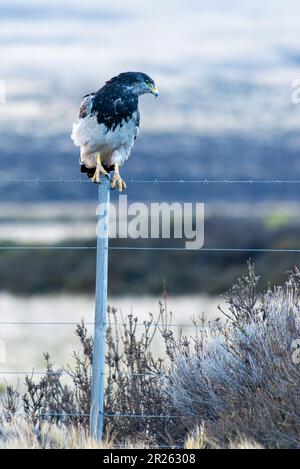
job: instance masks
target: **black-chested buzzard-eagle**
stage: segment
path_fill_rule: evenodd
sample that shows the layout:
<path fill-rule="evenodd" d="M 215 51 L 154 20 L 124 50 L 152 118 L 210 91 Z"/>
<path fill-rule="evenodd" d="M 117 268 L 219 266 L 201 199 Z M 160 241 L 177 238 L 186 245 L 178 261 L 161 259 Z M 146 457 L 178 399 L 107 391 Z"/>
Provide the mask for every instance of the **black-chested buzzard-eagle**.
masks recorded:
<path fill-rule="evenodd" d="M 140 116 L 138 106 L 138 99 L 141 94 L 151 93 L 158 97 L 158 91 L 153 79 L 144 73 L 138 72 L 125 72 L 107 81 L 105 85 L 96 92 L 90 93 L 83 97 L 80 107 L 78 121 L 73 125 L 72 138 L 76 146 L 80 147 L 80 156 L 81 172 L 86 173 L 93 182 L 99 183 L 101 174 L 105 176 L 113 169 L 114 173 L 111 183 L 112 188 L 118 187 L 120 193 L 126 186 L 125 181 L 120 177 L 119 169 L 129 157 L 139 130 Z"/>

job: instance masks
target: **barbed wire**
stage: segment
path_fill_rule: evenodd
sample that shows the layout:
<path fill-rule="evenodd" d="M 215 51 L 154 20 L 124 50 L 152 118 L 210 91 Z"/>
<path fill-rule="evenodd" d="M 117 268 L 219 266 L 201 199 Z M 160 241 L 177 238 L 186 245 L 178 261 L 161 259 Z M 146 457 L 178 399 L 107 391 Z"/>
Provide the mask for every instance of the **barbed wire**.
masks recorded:
<path fill-rule="evenodd" d="M 248 185 L 265 184 L 300 184 L 300 180 L 297 179 L 293 180 L 275 179 L 265 179 L 261 180 L 251 179 L 197 179 L 193 180 L 185 179 L 157 179 L 141 180 L 132 178 L 125 181 L 128 184 L 196 184 L 201 184 L 205 185 L 212 184 L 244 184 Z M 91 181 L 87 178 L 84 179 L 80 178 L 67 179 L 62 177 L 60 178 L 0 178 L 0 183 L 10 183 L 14 184 L 21 183 L 33 183 L 37 184 L 42 183 L 54 183 L 59 184 L 68 183 L 91 184 Z"/>
<path fill-rule="evenodd" d="M 64 246 L 38 245 L 32 246 L 18 245 L 12 246 L 14 245 L 9 245 L 11 246 L 0 246 L 0 250 L 97 250 L 96 246 Z"/>
<path fill-rule="evenodd" d="M 13 322 L 7 321 L 0 321 L 0 325 L 36 325 L 40 326 L 41 325 L 50 326 L 55 325 L 59 326 L 64 325 L 78 325 L 78 322 L 53 322 L 31 321 L 22 321 L 18 322 L 18 321 Z M 147 322 L 134 323 L 135 326 L 169 327 L 193 327 L 195 323 L 188 323 L 190 324 L 184 323 L 172 324 L 166 323 L 168 324 L 162 323 L 148 323 Z M 112 326 L 124 326 L 127 324 L 124 322 L 113 322 L 113 324 L 109 324 L 107 321 L 107 325 Z M 84 325 L 90 326 L 94 326 L 96 324 L 93 322 L 84 322 Z"/>
<path fill-rule="evenodd" d="M 72 376 L 72 373 L 62 369 L 63 370 L 51 371 L 46 370 L 44 371 L 35 371 L 33 370 L 27 371 L 7 370 L 9 371 L 2 370 L 0 371 L 0 375 L 33 375 L 31 376 L 40 375 L 51 375 L 49 376 L 61 375 Z M 118 376 L 137 376 L 141 377 L 146 376 L 165 376 L 165 373 L 161 372 L 149 372 L 137 373 L 125 372 L 121 372 L 117 371 L 119 372 L 111 372 L 111 374 Z M 106 375 L 109 373 L 102 372 L 100 372 L 96 375 Z"/>
<path fill-rule="evenodd" d="M 249 252 L 282 253 L 300 253 L 300 248 L 221 248 L 217 247 L 207 248 L 200 248 L 198 249 L 182 247 L 171 247 L 157 246 L 153 247 L 147 246 L 109 246 L 107 250 L 120 250 L 149 251 L 185 251 L 189 252 L 191 251 L 195 253 L 198 252 Z M 70 250 L 96 250 L 98 246 L 54 246 L 56 245 L 24 246 L 18 245 L 16 246 L 0 246 L 0 250 Z"/>
<path fill-rule="evenodd" d="M 15 371 L 17 370 L 9 371 L 11 370 L 5 371 L 1 370 L 0 373 L 0 375 L 51 375 L 66 374 L 68 373 L 62 370 L 60 370 L 51 372 L 46 370 L 44 371 L 32 371 L 34 370 L 28 371 Z"/>
<path fill-rule="evenodd" d="M 187 415 L 158 414 L 160 415 L 150 414 L 141 414 L 119 413 L 103 413 L 103 416 L 107 418 L 159 418 L 163 419 L 174 418 L 178 419 L 183 418 L 187 418 Z M 90 414 L 84 413 L 69 413 L 64 412 L 60 413 L 39 413 L 33 417 L 43 418 L 41 417 L 69 417 L 67 416 L 76 417 L 90 417 Z M 29 417 L 29 414 L 23 413 L 14 413 L 14 416 L 25 417 Z"/>
<path fill-rule="evenodd" d="M 266 252 L 279 253 L 288 252 L 295 253 L 300 252 L 300 249 L 286 249 L 282 248 L 278 249 L 274 248 L 203 248 L 197 249 L 181 247 L 152 247 L 122 246 L 112 246 L 107 249 L 112 250 L 154 250 L 178 251 L 209 252 Z"/>
<path fill-rule="evenodd" d="M 177 419 L 181 418 L 185 418 L 188 416 L 180 415 L 169 415 L 161 414 L 157 415 L 149 414 L 140 414 L 114 413 L 116 414 L 110 413 L 103 413 L 104 417 L 111 418 L 128 418 L 126 417 L 133 418 L 175 418 Z"/>

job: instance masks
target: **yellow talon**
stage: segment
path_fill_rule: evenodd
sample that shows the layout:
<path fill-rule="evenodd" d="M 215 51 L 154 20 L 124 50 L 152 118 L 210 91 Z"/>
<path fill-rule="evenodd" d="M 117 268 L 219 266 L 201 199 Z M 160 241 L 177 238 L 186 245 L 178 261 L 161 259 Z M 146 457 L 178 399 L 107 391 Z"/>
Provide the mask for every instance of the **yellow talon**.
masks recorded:
<path fill-rule="evenodd" d="M 95 171 L 94 175 L 92 178 L 92 182 L 96 183 L 100 183 L 100 175 L 102 174 L 107 177 L 108 177 L 108 173 L 107 172 L 102 165 L 101 161 L 101 157 L 100 153 L 97 153 L 96 158 L 97 165 Z"/>
<path fill-rule="evenodd" d="M 117 185 L 118 187 L 118 191 L 121 192 L 122 192 L 122 190 L 127 188 L 127 186 L 125 182 L 121 177 L 119 171 L 119 164 L 116 163 L 114 169 L 114 174 L 113 178 L 111 182 L 111 189 L 115 189 Z"/>

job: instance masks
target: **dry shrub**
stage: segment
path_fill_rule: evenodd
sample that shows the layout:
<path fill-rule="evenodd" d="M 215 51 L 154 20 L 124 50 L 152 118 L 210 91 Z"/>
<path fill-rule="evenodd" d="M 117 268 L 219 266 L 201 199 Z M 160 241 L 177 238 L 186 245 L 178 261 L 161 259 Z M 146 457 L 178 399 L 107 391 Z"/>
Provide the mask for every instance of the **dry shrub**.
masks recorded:
<path fill-rule="evenodd" d="M 183 442 L 184 436 L 183 428 L 164 385 L 167 378 L 168 369 L 166 360 L 154 357 L 152 343 L 154 338 L 158 333 L 162 336 L 170 336 L 170 318 L 165 304 L 161 304 L 158 316 L 155 320 L 152 314 L 138 329 L 138 319 L 130 315 L 123 317 L 113 308 L 109 308 L 108 316 L 106 366 L 105 412 L 106 416 L 104 420 L 106 438 L 114 439 L 114 445 L 141 445 L 145 446 L 160 445 L 175 445 Z M 88 430 L 91 387 L 91 370 L 93 350 L 93 339 L 88 335 L 86 326 L 82 323 L 77 326 L 76 333 L 81 343 L 81 351 L 73 353 L 75 365 L 61 370 L 55 370 L 48 354 L 44 354 L 46 373 L 39 381 L 35 376 L 27 376 L 25 380 L 26 391 L 22 396 L 10 386 L 7 388 L 6 397 L 2 404 L 2 421 L 8 422 L 21 413 L 35 428 L 40 428 L 44 423 L 55 424 L 66 427 Z M 71 379 L 72 385 L 63 384 L 65 372 Z"/>
<path fill-rule="evenodd" d="M 118 326 L 120 318 L 115 309 L 110 310 L 110 322 L 107 340 L 108 347 L 107 356 L 107 378 L 105 408 L 110 417 L 106 418 L 106 431 L 120 441 L 129 439 L 133 442 L 142 440 L 145 444 L 173 445 L 183 441 L 182 425 L 164 385 L 167 379 L 168 371 L 168 362 L 164 359 L 155 357 L 153 353 L 153 340 L 158 334 L 163 336 L 171 334 L 170 325 L 166 304 L 160 304 L 160 311 L 157 319 L 150 315 L 149 320 L 143 322 L 142 332 L 138 333 L 138 318 L 129 315 L 122 319 L 122 326 Z M 113 416 L 120 413 L 121 417 Z M 140 418 L 134 416 L 143 416 Z"/>
<path fill-rule="evenodd" d="M 234 441 L 239 441 L 244 438 L 267 448 L 300 448 L 300 364 L 294 363 L 292 356 L 292 344 L 294 340 L 300 338 L 299 303 L 300 292 L 299 271 L 295 271 L 284 286 L 265 292 L 260 299 L 256 291 L 257 278 L 252 264 L 249 264 L 249 271 L 229 293 L 227 300 L 230 307 L 227 324 L 222 328 L 208 330 L 200 335 L 194 343 L 180 345 L 173 359 L 170 377 L 169 391 L 174 404 L 181 413 L 191 416 L 197 416 L 200 421 L 204 422 L 207 441 L 214 447 L 230 447 Z"/>

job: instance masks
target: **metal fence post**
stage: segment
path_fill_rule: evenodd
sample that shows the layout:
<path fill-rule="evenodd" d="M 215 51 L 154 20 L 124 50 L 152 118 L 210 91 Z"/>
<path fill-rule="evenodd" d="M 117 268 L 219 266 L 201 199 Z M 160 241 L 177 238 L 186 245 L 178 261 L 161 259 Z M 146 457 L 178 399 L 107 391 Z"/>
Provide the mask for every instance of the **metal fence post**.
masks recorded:
<path fill-rule="evenodd" d="M 96 266 L 96 278 L 95 311 L 94 342 L 93 354 L 92 373 L 91 399 L 90 424 L 91 436 L 100 441 L 103 439 L 103 423 L 105 380 L 105 363 L 106 341 L 107 305 L 107 287 L 108 265 L 108 245 L 109 223 L 110 182 L 109 178 L 103 177 L 99 186 L 98 194 L 97 227 L 97 243 Z"/>

